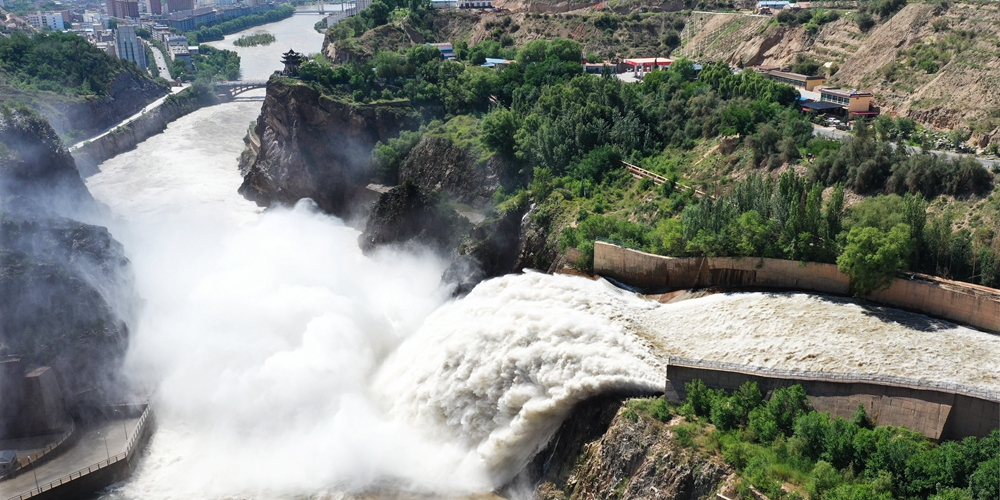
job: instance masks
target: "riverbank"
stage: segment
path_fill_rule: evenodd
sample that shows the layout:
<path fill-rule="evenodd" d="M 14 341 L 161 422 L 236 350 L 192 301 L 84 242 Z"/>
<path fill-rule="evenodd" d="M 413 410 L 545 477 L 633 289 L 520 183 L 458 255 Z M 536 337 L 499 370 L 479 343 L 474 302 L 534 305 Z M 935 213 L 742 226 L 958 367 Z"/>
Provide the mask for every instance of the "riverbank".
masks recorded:
<path fill-rule="evenodd" d="M 158 105 L 146 109 L 141 115 L 132 118 L 124 124 L 91 140 L 75 145 L 70 151 L 82 176 L 88 177 L 98 172 L 101 163 L 133 148 L 150 137 L 164 131 L 169 123 L 202 107 L 217 104 L 221 101 L 211 86 L 195 84 L 178 93 L 168 96 Z"/>

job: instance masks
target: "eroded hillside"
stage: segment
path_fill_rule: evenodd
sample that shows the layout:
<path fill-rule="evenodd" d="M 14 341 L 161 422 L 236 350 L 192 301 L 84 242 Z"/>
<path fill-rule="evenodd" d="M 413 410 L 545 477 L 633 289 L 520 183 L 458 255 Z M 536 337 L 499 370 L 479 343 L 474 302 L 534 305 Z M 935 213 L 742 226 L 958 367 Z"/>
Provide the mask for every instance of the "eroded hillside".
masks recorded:
<path fill-rule="evenodd" d="M 791 67 L 800 57 L 821 64 L 821 71 L 832 75 L 829 84 L 871 90 L 883 111 L 895 116 L 907 116 L 939 131 L 963 127 L 971 131 L 971 145 L 984 148 L 990 143 L 1000 143 L 1000 29 L 1000 8 L 996 4 L 956 3 L 912 3 L 866 32 L 859 29 L 855 10 L 836 10 L 835 20 L 813 28 L 800 24 L 781 24 L 772 16 L 676 10 L 684 7 L 681 3 L 664 2 L 653 4 L 626 2 L 595 4 L 584 2 L 509 2 L 507 12 L 436 11 L 424 16 L 422 28 L 406 20 L 372 31 L 359 38 L 339 42 L 329 34 L 327 55 L 336 62 L 351 59 L 354 54 L 369 56 L 380 50 L 400 50 L 424 41 L 465 41 L 471 46 L 488 39 L 509 47 L 517 47 L 531 40 L 563 37 L 581 42 L 588 53 L 612 61 L 628 57 L 662 57 L 681 54 L 700 62 L 723 60 L 735 65 L 761 65 Z M 639 14 L 639 7 L 651 11 Z"/>
<path fill-rule="evenodd" d="M 840 11 L 838 20 L 823 25 L 812 35 L 804 26 L 783 26 L 771 18 L 729 14 L 691 14 L 685 44 L 677 53 L 699 60 L 724 60 L 733 64 L 791 66 L 799 56 L 808 57 L 827 67 L 833 75 L 829 83 L 845 87 L 871 89 L 883 111 L 894 115 L 910 117 L 939 130 L 966 126 L 973 132 L 973 142 L 982 148 L 990 137 L 994 143 L 1000 141 L 1000 59 L 1000 9 L 994 4 L 933 4 L 915 3 L 908 5 L 886 22 L 875 26 L 867 34 L 859 29 L 851 11 Z"/>

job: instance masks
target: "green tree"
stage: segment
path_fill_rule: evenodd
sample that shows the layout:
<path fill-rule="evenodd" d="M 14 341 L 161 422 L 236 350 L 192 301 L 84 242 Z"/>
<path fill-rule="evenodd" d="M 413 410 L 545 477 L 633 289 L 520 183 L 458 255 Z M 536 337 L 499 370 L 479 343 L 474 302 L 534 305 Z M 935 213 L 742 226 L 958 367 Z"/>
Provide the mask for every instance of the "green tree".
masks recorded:
<path fill-rule="evenodd" d="M 481 121 L 481 140 L 486 147 L 509 158 L 513 158 L 516 147 L 516 134 L 519 128 L 519 121 L 517 115 L 513 112 L 504 108 L 500 108 L 486 115 Z"/>
<path fill-rule="evenodd" d="M 523 45 L 518 53 L 517 59 L 522 64 L 527 64 L 535 62 L 541 62 L 545 60 L 547 56 L 549 42 L 542 40 L 533 40 Z"/>
<path fill-rule="evenodd" d="M 851 286 L 858 297 L 889 288 L 897 273 L 905 269 L 907 260 L 912 251 L 911 230 L 907 224 L 900 223 L 896 225 L 887 233 L 875 227 L 853 227 L 847 235 L 847 243 L 837 261 L 838 268 L 850 278 Z"/>

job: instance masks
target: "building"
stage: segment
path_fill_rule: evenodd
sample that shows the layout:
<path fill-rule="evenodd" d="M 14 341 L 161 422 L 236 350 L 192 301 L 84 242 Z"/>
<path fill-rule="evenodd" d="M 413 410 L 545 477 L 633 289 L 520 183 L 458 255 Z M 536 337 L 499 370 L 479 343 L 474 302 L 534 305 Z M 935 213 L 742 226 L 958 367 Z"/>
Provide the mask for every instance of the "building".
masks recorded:
<path fill-rule="evenodd" d="M 167 0 L 167 12 L 171 13 L 183 11 L 190 11 L 195 9 L 194 0 Z"/>
<path fill-rule="evenodd" d="M 480 66 L 501 69 L 505 69 L 508 65 L 517 62 L 514 60 L 510 60 L 494 58 L 486 58 L 485 62 Z"/>
<path fill-rule="evenodd" d="M 171 27 L 183 31 L 191 31 L 196 29 L 200 24 L 209 25 L 217 20 L 217 15 L 215 10 L 209 7 L 192 10 L 177 12 L 172 11 L 166 18 L 166 22 Z M 171 0 L 167 0 L 169 5 Z"/>
<path fill-rule="evenodd" d="M 180 60 L 184 61 L 190 65 L 191 63 L 190 51 L 187 38 L 183 36 L 175 36 L 171 35 L 165 42 L 169 56 L 173 60 Z"/>
<path fill-rule="evenodd" d="M 437 9 L 445 9 L 458 8 L 458 0 L 431 0 L 431 4 L 432 8 Z"/>
<path fill-rule="evenodd" d="M 106 6 L 108 15 L 112 17 L 124 19 L 127 18 L 135 19 L 139 17 L 139 5 L 137 0 L 107 0 Z"/>
<path fill-rule="evenodd" d="M 355 0 L 353 7 L 347 9 L 348 16 L 353 16 L 367 8 L 371 4 L 372 0 Z"/>
<path fill-rule="evenodd" d="M 604 63 L 584 63 L 584 72 L 592 74 L 602 74 L 606 72 L 614 73 L 618 73 L 618 66 L 614 64 Z"/>
<path fill-rule="evenodd" d="M 458 8 L 473 9 L 493 9 L 494 7 L 493 2 L 489 0 L 474 0 L 470 1 L 458 1 Z"/>
<path fill-rule="evenodd" d="M 816 86 L 821 85 L 825 82 L 825 77 L 819 76 L 808 76 L 800 74 L 787 72 L 777 71 L 772 70 L 763 73 L 766 78 L 794 86 L 809 91 L 813 91 Z"/>
<path fill-rule="evenodd" d="M 648 72 L 653 70 L 654 68 L 662 70 L 668 69 L 672 62 L 672 60 L 668 58 L 633 58 L 629 59 L 625 59 L 623 63 L 628 66 L 630 71 Z"/>
<path fill-rule="evenodd" d="M 135 62 L 141 69 L 146 69 L 148 64 L 144 47 L 136 34 L 136 26 L 132 25 L 121 25 L 115 31 L 115 41 L 116 53 L 119 59 L 129 60 Z"/>
<path fill-rule="evenodd" d="M 442 55 L 443 59 L 448 60 L 452 60 L 457 58 L 454 52 L 454 48 L 452 43 L 428 43 L 428 45 L 438 48 Z"/>
<path fill-rule="evenodd" d="M 30 24 L 38 30 L 65 31 L 65 26 L 63 16 L 61 12 L 46 12 L 39 11 L 27 15 L 27 19 Z"/>
<path fill-rule="evenodd" d="M 53 370 L 48 367 L 38 367 L 25 372 L 26 365 L 17 358 L 7 358 L 0 361 L 0 386 L 4 387 L 4 404 L 0 406 L 0 439 L 10 439 L 58 433 L 71 426 L 71 420 L 65 409 L 64 398 Z"/>
<path fill-rule="evenodd" d="M 151 14 L 157 14 L 155 15 L 163 14 L 162 4 L 161 0 L 147 0 L 147 12 Z"/>
<path fill-rule="evenodd" d="M 866 92 L 862 92 L 855 90 L 847 90 L 832 88 L 823 88 L 819 90 L 821 98 L 820 102 L 830 103 L 840 105 L 843 110 L 847 112 L 847 117 L 876 115 L 880 112 L 872 110 L 872 104 L 873 94 Z"/>
<path fill-rule="evenodd" d="M 778 11 L 788 8 L 792 5 L 787 1 L 773 1 L 767 0 L 765 1 L 759 1 L 756 5 L 756 10 L 758 13 Z"/>

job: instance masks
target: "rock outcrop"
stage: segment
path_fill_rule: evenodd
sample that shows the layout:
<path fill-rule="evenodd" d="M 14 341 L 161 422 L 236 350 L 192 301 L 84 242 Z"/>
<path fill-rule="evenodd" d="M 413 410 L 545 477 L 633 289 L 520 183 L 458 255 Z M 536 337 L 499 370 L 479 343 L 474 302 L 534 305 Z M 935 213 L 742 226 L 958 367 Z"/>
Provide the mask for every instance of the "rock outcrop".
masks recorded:
<path fill-rule="evenodd" d="M 441 253 L 453 252 L 461 237 L 468 229 L 469 223 L 452 209 L 431 198 L 416 185 L 409 181 L 381 195 L 368 219 L 364 232 L 359 237 L 359 243 L 363 252 L 370 252 L 379 246 L 399 244 L 417 244 L 432 248 Z"/>
<path fill-rule="evenodd" d="M 564 423 L 545 449 L 539 452 L 517 480 L 533 489 L 536 497 L 542 500 L 603 498 L 677 500 L 714 499 L 714 495 L 734 472 L 718 457 L 713 457 L 683 446 L 674 437 L 673 426 L 627 409 L 621 399 L 610 396 L 583 402 Z"/>
<path fill-rule="evenodd" d="M 459 147 L 446 138 L 424 136 L 410 152 L 400 166 L 399 175 L 399 182 L 412 181 L 424 189 L 446 193 L 450 197 L 460 202 L 477 207 L 490 206 L 493 194 L 500 185 L 501 178 L 511 166 L 498 155 L 492 155 L 486 161 L 474 157 L 469 150 Z"/>
<path fill-rule="evenodd" d="M 128 324 L 136 304 L 130 265 L 120 244 L 114 240 L 105 228 L 73 220 L 68 217 L 97 220 L 107 213 L 88 192 L 69 154 L 49 125 L 31 110 L 0 107 L 0 276 L 0 356 L 17 356 L 28 369 L 39 366 L 52 366 L 64 394 L 71 395 L 89 392 L 96 398 L 109 397 L 127 345 Z"/>
<path fill-rule="evenodd" d="M 128 72 L 121 72 L 112 80 L 106 95 L 83 98 L 72 98 L 48 92 L 40 92 L 26 93 L 11 89 L 12 98 L 26 103 L 44 117 L 60 136 L 81 139 L 95 135 L 115 124 L 139 112 L 150 103 L 167 94 L 169 90 L 149 78 L 140 78 Z"/>
<path fill-rule="evenodd" d="M 238 192 L 263 207 L 276 203 L 293 204 L 301 198 L 312 198 L 322 210 L 341 216 L 349 215 L 353 201 L 368 182 L 371 150 L 378 141 L 386 141 L 403 129 L 416 128 L 418 121 L 415 111 L 405 102 L 362 105 L 337 100 L 302 82 L 274 77 L 268 85 L 265 101 L 254 131 L 260 142 L 258 154 L 243 155 L 240 166 L 244 181 Z"/>

